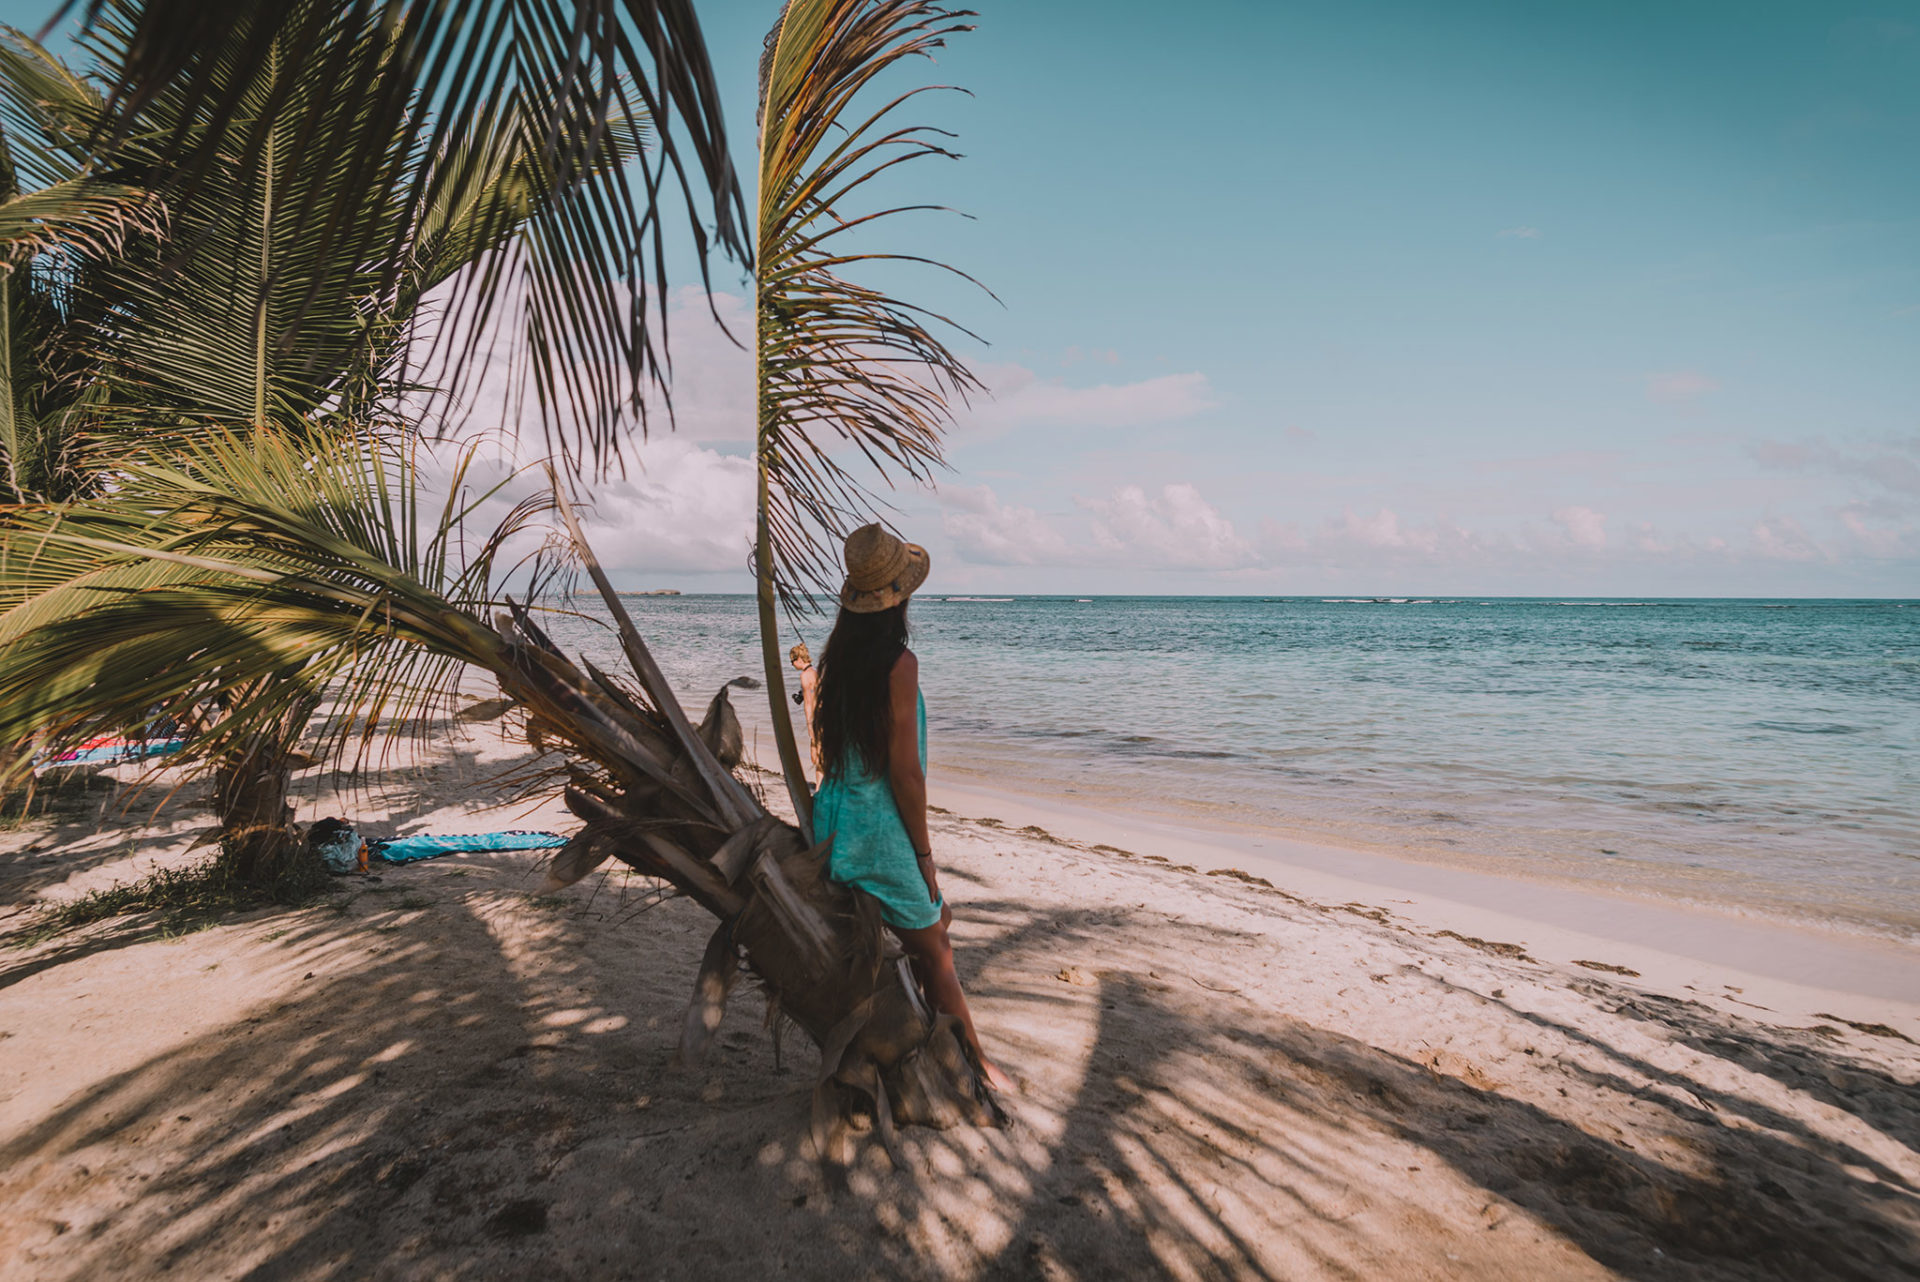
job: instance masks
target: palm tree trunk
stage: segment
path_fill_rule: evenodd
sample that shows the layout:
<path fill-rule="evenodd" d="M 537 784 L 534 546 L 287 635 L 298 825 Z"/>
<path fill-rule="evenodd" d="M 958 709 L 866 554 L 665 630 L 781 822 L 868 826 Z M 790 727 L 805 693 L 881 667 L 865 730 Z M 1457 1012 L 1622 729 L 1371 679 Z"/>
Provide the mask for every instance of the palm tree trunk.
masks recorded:
<path fill-rule="evenodd" d="M 305 702 L 245 738 L 244 744 L 221 761 L 214 775 L 214 805 L 221 827 L 219 864 L 235 885 L 276 897 L 296 897 L 318 884 L 324 871 L 296 828 L 289 792 L 296 748 L 311 715 L 313 704 Z"/>
<path fill-rule="evenodd" d="M 265 888 L 279 879 L 300 843 L 294 827 L 294 808 L 287 799 L 291 772 L 270 736 L 262 735 L 250 742 L 246 750 L 221 763 L 215 773 L 215 805 L 221 825 L 221 862 L 236 882 L 254 888 Z"/>
<path fill-rule="evenodd" d="M 775 587 L 775 567 L 770 527 L 767 417 L 771 409 L 767 399 L 765 371 L 766 314 L 763 283 L 756 279 L 755 301 L 756 483 L 756 525 L 754 566 L 764 681 L 782 773 L 800 833 L 809 840 L 813 836 L 811 793 L 793 730 L 784 679 L 784 663 L 780 648 Z"/>
<path fill-rule="evenodd" d="M 827 876 L 827 843 L 812 844 L 799 827 L 776 819 L 729 776 L 741 759 L 742 735 L 724 686 L 696 728 L 682 712 L 560 498 L 557 502 L 594 581 L 606 599 L 644 697 L 589 666 L 584 673 L 558 652 L 521 609 L 486 641 L 484 662 L 526 711 L 530 738 L 573 747 L 566 806 L 585 823 L 550 864 L 548 890 L 572 884 L 612 857 L 668 883 L 712 913 L 719 922 L 694 985 L 681 1047 L 683 1062 L 699 1062 L 744 959 L 781 1015 L 798 1024 L 822 1050 L 822 1065 L 815 1092 L 815 1137 L 822 1157 L 836 1155 L 850 1103 L 863 1097 L 889 1150 L 896 1121 L 940 1126 L 1001 1121 L 948 1016 L 932 1014 L 906 964 L 884 934 L 876 901 Z M 762 579 L 762 622 L 772 624 L 771 589 Z M 778 691 L 778 653 L 768 651 L 769 686 Z M 776 693 L 776 726 L 788 714 Z"/>
<path fill-rule="evenodd" d="M 797 743 L 784 680 L 785 661 L 781 655 L 767 509 L 767 475 L 764 461 L 760 462 L 755 564 L 759 625 L 765 686 L 781 768 L 800 833 L 812 837 L 811 793 Z"/>
<path fill-rule="evenodd" d="M 899 950 L 884 934 L 876 900 L 828 878 L 826 845 L 809 845 L 796 827 L 765 815 L 731 833 L 687 818 L 656 791 L 613 789 L 603 780 L 568 789 L 565 803 L 587 824 L 554 859 L 548 888 L 579 880 L 610 857 L 670 883 L 720 919 L 695 982 L 681 1043 L 680 1062 L 697 1066 L 718 1024 L 742 962 L 760 980 L 778 1015 L 796 1023 L 822 1051 L 813 1104 L 815 1141 L 820 1157 L 844 1160 L 849 1114 L 856 1108 L 869 1113 L 882 1143 L 893 1153 L 895 1125 L 996 1125 L 1005 1121 L 963 1047 L 954 1018 L 932 1013 Z M 698 732 L 717 748 L 731 740 L 730 768 L 737 762 L 738 726 L 723 687 Z"/>

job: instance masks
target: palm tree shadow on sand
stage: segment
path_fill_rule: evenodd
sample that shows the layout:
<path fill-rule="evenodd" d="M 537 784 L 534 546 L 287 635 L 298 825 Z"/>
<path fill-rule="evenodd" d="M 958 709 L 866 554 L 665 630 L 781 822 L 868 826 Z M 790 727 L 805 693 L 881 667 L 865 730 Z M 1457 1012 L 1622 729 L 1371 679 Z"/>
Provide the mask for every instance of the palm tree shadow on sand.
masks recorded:
<path fill-rule="evenodd" d="M 178 778 L 162 770 L 125 779 L 101 771 L 59 780 L 37 800 L 26 829 L 0 852 L 0 931 L 35 928 L 34 912 L 49 901 L 44 892 L 100 868 L 115 867 L 111 885 L 132 883 L 157 866 L 179 867 L 185 859 L 213 858 L 219 830 L 205 780 Z M 444 805 L 438 800 L 449 786 L 484 789 L 532 769 L 525 757 L 506 763 L 486 760 L 482 743 L 450 719 L 435 719 L 404 764 L 380 759 L 351 776 L 312 766 L 299 772 L 290 795 L 306 818 L 376 812 L 381 816 L 369 835 L 399 834 Z M 41 971 L 101 952 L 120 949 L 209 924 L 202 914 L 151 912 L 112 919 L 94 930 L 65 932 L 21 962 L 0 953 L 0 991 Z M 509 802 L 459 824 L 462 832 L 491 822 L 515 827 L 527 804 Z M 350 894 L 355 883 L 342 881 L 336 888 Z"/>
<path fill-rule="evenodd" d="M 1650 1067 L 1615 1049 L 1619 1081 L 1568 1079 L 1571 1088 L 1637 1097 L 1694 1146 L 1685 1166 L 1501 1091 L 1151 970 L 1097 963 L 1133 930 L 1196 949 L 1219 946 L 1221 932 L 1112 909 L 1045 911 L 1003 900 L 971 903 L 961 965 L 1010 1062 L 1031 1080 L 1010 1132 L 904 1130 L 899 1170 L 869 1141 L 845 1170 L 817 1163 L 806 1135 L 812 1052 L 778 1070 L 753 1001 L 738 996 L 708 1067 L 694 1074 L 671 1063 L 686 982 L 710 927 L 701 910 L 675 900 L 630 920 L 648 900 L 640 878 L 545 901 L 519 893 L 531 861 L 502 855 L 398 870 L 345 903 L 157 945 L 180 967 L 225 936 L 261 974 L 259 1002 L 69 1096 L 0 1145 L 9 1216 L 0 1251 L 28 1276 L 55 1278 L 159 1272 L 263 1278 L 529 1275 L 702 1277 L 745 1269 L 825 1277 L 1376 1277 L 1418 1266 L 1443 1276 L 1889 1278 L 1916 1263 L 1916 1197 L 1893 1170 L 1819 1130 L 1694 1082 L 1696 1105 L 1631 1086 Z M 1677 1003 L 1656 1013 L 1680 1039 L 1840 1075 L 1862 1071 L 1844 1056 Z M 1902 1145 L 1913 1140 L 1911 1113 L 1869 1118 Z"/>

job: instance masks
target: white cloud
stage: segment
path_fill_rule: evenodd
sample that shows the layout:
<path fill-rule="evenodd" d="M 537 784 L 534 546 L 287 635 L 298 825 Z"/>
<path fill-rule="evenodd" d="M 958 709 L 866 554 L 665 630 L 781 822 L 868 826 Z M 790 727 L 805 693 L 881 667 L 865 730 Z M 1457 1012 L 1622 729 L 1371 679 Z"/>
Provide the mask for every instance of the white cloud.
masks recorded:
<path fill-rule="evenodd" d="M 1267 558 L 1276 565 L 1318 564 L 1348 568 L 1374 568 L 1391 565 L 1469 562 L 1484 559 L 1491 550 L 1506 547 L 1504 540 L 1472 532 L 1442 518 L 1420 525 L 1407 522 L 1394 510 L 1383 506 L 1368 516 L 1346 508 L 1339 517 L 1328 517 L 1314 534 L 1304 535 L 1291 525 L 1267 524 L 1264 542 Z"/>
<path fill-rule="evenodd" d="M 1061 426 L 1131 427 L 1179 421 L 1194 416 L 1215 405 L 1207 376 L 1199 372 L 1165 375 L 1137 382 L 1075 387 L 1055 379 L 1046 379 L 1027 367 L 1010 364 L 980 366 L 977 371 L 992 395 L 959 414 L 960 428 L 973 434 L 994 435 L 1018 427 Z"/>
<path fill-rule="evenodd" d="M 1244 573 L 1308 568 L 1365 572 L 1418 569 L 1554 573 L 1569 566 L 1575 553 L 1584 565 L 1749 561 L 1817 562 L 1833 560 L 1833 553 L 1792 516 L 1774 515 L 1755 522 L 1739 550 L 1719 537 L 1695 538 L 1636 521 L 1617 538 L 1608 534 L 1609 515 L 1589 506 L 1573 505 L 1553 510 L 1548 521 L 1506 530 L 1471 529 L 1444 518 L 1410 522 L 1393 508 L 1345 509 L 1313 526 L 1267 519 L 1251 538 L 1192 484 L 1174 483 L 1157 488 L 1123 484 L 1102 499 L 1076 498 L 1085 520 L 1084 532 L 1075 536 L 1072 517 L 1053 518 L 1001 501 L 989 486 L 943 489 L 944 528 L 961 560 L 980 565 Z M 1840 523 L 1860 552 L 1881 560 L 1920 553 L 1920 531 L 1911 525 L 1873 525 L 1863 505 L 1840 513 Z"/>
<path fill-rule="evenodd" d="M 944 508 L 941 526 L 963 560 L 988 565 L 1056 565 L 1073 563 L 1077 558 L 1064 536 L 1031 508 L 1002 506 L 990 486 L 943 488 L 939 493 Z"/>
<path fill-rule="evenodd" d="M 1823 559 L 1824 553 L 1813 541 L 1798 521 L 1788 516 L 1774 516 L 1761 519 L 1751 530 L 1752 549 L 1760 556 L 1769 559 L 1802 562 Z"/>
<path fill-rule="evenodd" d="M 1695 370 L 1679 370 L 1647 376 L 1646 389 L 1648 397 L 1656 402 L 1668 404 L 1687 404 L 1720 387 L 1719 383 L 1710 376 Z"/>
<path fill-rule="evenodd" d="M 724 455 L 692 442 L 660 438 L 637 450 L 625 476 L 586 483 L 575 497 L 588 541 L 607 570 L 628 575 L 744 571 L 752 523 L 755 475 L 752 460 Z M 547 490 L 545 469 L 523 467 L 539 453 L 493 442 L 477 453 L 466 477 L 468 491 L 476 495 L 497 484 L 502 486 L 469 520 L 476 531 L 492 527 L 514 503 Z M 454 451 L 442 446 L 428 475 L 428 491 L 443 493 L 450 479 L 446 466 Z M 534 550 L 534 542 L 515 546 L 516 555 Z"/>
<path fill-rule="evenodd" d="M 1106 499 L 1081 504 L 1094 514 L 1092 530 L 1096 546 L 1114 563 L 1157 569 L 1232 569 L 1254 563 L 1253 546 L 1238 535 L 1232 524 L 1189 483 L 1167 484 L 1154 496 L 1137 486 L 1122 486 Z"/>
<path fill-rule="evenodd" d="M 1349 508 L 1337 522 L 1329 520 L 1327 534 L 1333 540 L 1347 542 L 1364 547 L 1401 550 L 1409 549 L 1430 552 L 1437 546 L 1438 538 L 1434 531 L 1418 532 L 1403 528 L 1397 513 L 1384 507 L 1371 517 L 1361 517 Z"/>
<path fill-rule="evenodd" d="M 1602 549 L 1607 545 L 1607 537 L 1605 529 L 1606 515 L 1584 506 L 1571 506 L 1556 510 L 1551 518 L 1564 529 L 1568 538 L 1575 546 L 1590 549 Z"/>
<path fill-rule="evenodd" d="M 1105 498 L 1075 500 L 1086 516 L 1087 536 L 1078 542 L 1032 508 L 1003 504 L 989 486 L 942 488 L 943 529 L 964 561 L 988 565 L 1098 566 L 1140 570 L 1194 569 L 1215 570 L 1239 568 L 1258 563 L 1257 552 L 1192 484 L 1173 483 L 1151 493 L 1137 485 L 1120 486 Z"/>
<path fill-rule="evenodd" d="M 602 482 L 593 486 L 592 509 L 585 521 L 587 535 L 610 570 L 692 573 L 745 570 L 754 513 L 755 468 L 751 459 L 724 455 L 688 441 L 671 438 L 652 442 L 639 451 L 639 460 L 626 479 Z"/>
<path fill-rule="evenodd" d="M 668 307 L 668 353 L 671 359 L 672 436 L 691 440 L 749 442 L 755 438 L 754 367 L 752 348 L 754 329 L 750 299 L 716 291 L 710 311 L 705 294 L 694 286 L 675 290 Z M 665 433 L 668 426 L 668 399 L 655 390 L 647 400 L 656 435 Z M 716 312 L 724 326 L 713 319 Z"/>
<path fill-rule="evenodd" d="M 1749 453 L 1762 467 L 1787 472 L 1822 472 L 1844 477 L 1902 496 L 1920 497 L 1920 435 L 1872 442 L 1834 442 L 1824 437 L 1794 442 L 1763 440 L 1749 446 Z"/>
<path fill-rule="evenodd" d="M 1651 523 L 1641 522 L 1634 525 L 1631 546 L 1635 551 L 1656 556 L 1665 554 L 1674 550 L 1674 544 L 1657 533 Z"/>
<path fill-rule="evenodd" d="M 1868 504 L 1853 504 L 1841 510 L 1841 521 L 1861 551 L 1867 556 L 1881 559 L 1892 559 L 1920 555 L 1920 530 L 1910 524 L 1899 527 L 1877 527 L 1867 524 Z"/>

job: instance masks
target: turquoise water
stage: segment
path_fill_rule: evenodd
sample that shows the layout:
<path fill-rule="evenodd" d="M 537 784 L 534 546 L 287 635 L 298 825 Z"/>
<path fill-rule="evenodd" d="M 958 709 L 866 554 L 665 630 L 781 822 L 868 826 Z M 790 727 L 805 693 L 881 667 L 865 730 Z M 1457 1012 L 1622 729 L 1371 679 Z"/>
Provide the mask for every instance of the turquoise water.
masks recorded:
<path fill-rule="evenodd" d="M 1250 598 L 945 599 L 916 597 L 912 618 L 930 715 L 936 776 L 1217 825 L 1275 828 L 1447 862 L 1920 937 L 1920 605 L 1913 602 Z M 629 598 L 629 607 L 674 683 L 700 703 L 727 677 L 759 673 L 752 604 L 747 597 Z M 556 628 L 557 640 L 611 657 L 614 646 L 599 630 L 571 620 Z M 750 731 L 767 726 L 758 692 L 739 692 Z M 824 619 L 804 633 L 818 652 L 827 628 Z"/>

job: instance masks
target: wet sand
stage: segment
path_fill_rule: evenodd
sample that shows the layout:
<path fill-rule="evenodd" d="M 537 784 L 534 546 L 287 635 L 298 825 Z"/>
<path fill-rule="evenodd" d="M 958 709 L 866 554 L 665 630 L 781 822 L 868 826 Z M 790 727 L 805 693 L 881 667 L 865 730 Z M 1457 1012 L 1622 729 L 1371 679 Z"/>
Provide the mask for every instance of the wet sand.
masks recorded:
<path fill-rule="evenodd" d="M 1920 947 L 1876 935 L 1650 898 L 1624 887 L 1614 895 L 1554 882 L 1498 875 L 1248 828 L 1202 828 L 976 786 L 935 785 L 934 798 L 969 816 L 994 818 L 1016 827 L 1035 825 L 1085 842 L 1154 851 L 1207 871 L 1238 866 L 1320 899 L 1390 902 L 1396 916 L 1435 930 L 1446 928 L 1521 942 L 1536 956 L 1565 963 L 1603 953 L 1641 972 L 1642 986 L 1680 994 L 1737 987 L 1789 1017 L 1833 1009 L 1856 1021 L 1895 1022 L 1920 1037 Z"/>
<path fill-rule="evenodd" d="M 1706 933 L 1642 940 L 1591 912 L 1574 924 L 1528 916 L 1525 886 L 1489 906 L 1471 883 L 1409 884 L 1370 865 L 1133 826 L 1107 816 L 1024 814 L 1015 800 L 936 789 L 935 836 L 956 921 L 957 958 L 990 1046 L 1024 1086 L 1010 1131 L 904 1132 L 905 1170 L 867 1144 L 847 1172 L 822 1167 L 804 1138 L 814 1051 L 790 1040 L 780 1067 L 755 994 L 739 990 L 706 1069 L 673 1067 L 674 1034 L 711 921 L 686 901 L 656 902 L 645 879 L 599 875 L 550 900 L 533 897 L 541 862 L 528 854 L 455 857 L 386 870 L 306 909 L 250 913 L 193 931 L 134 917 L 0 953 L 0 1273 L 29 1280 L 170 1274 L 195 1278 L 707 1277 L 744 1272 L 812 1277 L 1887 1278 L 1920 1271 L 1920 1045 L 1920 1020 L 1895 966 L 1883 983 L 1841 958 L 1800 984 L 1770 955 L 1726 966 Z M 0 930 L 17 941 L 31 905 L 185 860 L 207 817 L 184 790 L 145 825 L 95 822 L 113 795 L 0 834 Z M 485 810 L 515 752 L 484 730 L 426 761 L 396 764 L 371 795 L 344 801 L 319 793 L 302 818 L 344 812 L 377 833 L 565 825 L 557 810 Z"/>

